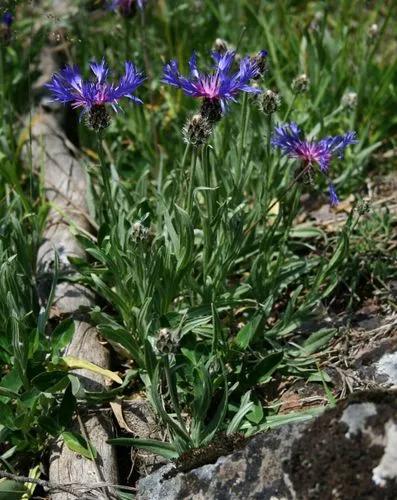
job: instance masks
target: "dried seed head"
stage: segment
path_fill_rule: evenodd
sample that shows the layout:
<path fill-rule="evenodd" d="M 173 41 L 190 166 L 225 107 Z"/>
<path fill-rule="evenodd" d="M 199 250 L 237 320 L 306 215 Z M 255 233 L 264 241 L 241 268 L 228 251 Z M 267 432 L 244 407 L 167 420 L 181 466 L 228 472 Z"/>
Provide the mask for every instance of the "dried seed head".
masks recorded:
<path fill-rule="evenodd" d="M 310 87 L 310 80 L 306 74 L 302 74 L 298 76 L 292 81 L 291 87 L 293 91 L 295 94 L 299 94 L 304 93 L 308 91 Z"/>
<path fill-rule="evenodd" d="M 178 347 L 179 342 L 177 336 L 175 332 L 167 328 L 163 328 L 159 330 L 157 338 L 155 342 L 155 350 L 160 354 L 172 354 L 176 352 Z"/>
<path fill-rule="evenodd" d="M 372 41 L 376 39 L 378 37 L 379 33 L 379 28 L 378 24 L 375 23 L 371 25 L 368 30 L 368 38 Z"/>
<path fill-rule="evenodd" d="M 341 101 L 341 105 L 345 108 L 351 110 L 353 110 L 357 105 L 357 93 L 355 92 L 346 92 L 342 97 Z"/>
<path fill-rule="evenodd" d="M 225 40 L 220 38 L 217 38 L 214 43 L 213 46 L 213 50 L 222 54 L 222 55 L 225 54 L 228 50 L 232 50 L 232 48 L 230 44 Z"/>
<path fill-rule="evenodd" d="M 212 125 L 221 120 L 222 116 L 222 108 L 219 99 L 212 99 L 204 98 L 201 105 L 200 114 L 203 117 L 208 120 L 208 122 Z"/>
<path fill-rule="evenodd" d="M 182 130 L 183 136 L 186 143 L 190 144 L 195 147 L 201 146 L 207 143 L 212 133 L 213 128 L 209 120 L 204 117 L 200 114 L 196 114 L 187 120 L 187 121 Z"/>
<path fill-rule="evenodd" d="M 278 93 L 277 93 L 269 89 L 263 93 L 258 96 L 258 106 L 260 110 L 264 113 L 269 115 L 275 113 L 279 108 L 281 104 L 281 98 Z"/>
<path fill-rule="evenodd" d="M 106 105 L 94 105 L 89 110 L 87 123 L 90 128 L 97 132 L 108 127 L 110 124 L 110 116 L 105 106 Z"/>

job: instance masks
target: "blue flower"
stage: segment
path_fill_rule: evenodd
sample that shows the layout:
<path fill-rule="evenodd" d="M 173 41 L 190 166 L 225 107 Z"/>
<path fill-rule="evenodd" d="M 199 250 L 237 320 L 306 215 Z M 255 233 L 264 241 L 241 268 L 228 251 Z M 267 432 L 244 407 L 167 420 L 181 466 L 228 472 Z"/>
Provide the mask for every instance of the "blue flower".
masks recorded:
<path fill-rule="evenodd" d="M 127 16 L 133 15 L 135 11 L 135 6 L 139 6 L 137 7 L 142 11 L 147 1 L 148 0 L 111 0 L 109 7 L 112 10 L 118 10 L 122 15 Z"/>
<path fill-rule="evenodd" d="M 134 64 L 128 61 L 125 64 L 125 72 L 117 84 L 108 83 L 109 70 L 104 60 L 99 63 L 94 62 L 89 65 L 95 76 L 95 81 L 83 81 L 79 68 L 68 66 L 58 73 L 53 76 L 51 82 L 46 85 L 52 94 L 54 100 L 65 104 L 70 103 L 73 108 L 82 108 L 82 115 L 89 114 L 88 122 L 94 130 L 99 130 L 108 126 L 110 122 L 110 118 L 106 108 L 107 104 L 111 106 L 117 113 L 121 108 L 118 101 L 122 98 L 126 97 L 139 104 L 143 102 L 139 98 L 133 95 L 138 86 L 142 84 L 145 79 L 142 72 L 139 72 Z"/>
<path fill-rule="evenodd" d="M 7 11 L 2 15 L 1 22 L 9 28 L 10 28 L 13 22 L 14 18 L 11 12 Z"/>
<path fill-rule="evenodd" d="M 190 75 L 187 77 L 180 74 L 178 63 L 176 60 L 171 60 L 164 68 L 164 76 L 162 81 L 167 84 L 181 89 L 188 96 L 220 103 L 223 112 L 225 112 L 229 101 L 235 101 L 240 92 L 255 93 L 261 93 L 260 89 L 249 85 L 250 81 L 260 75 L 260 65 L 257 58 L 245 57 L 240 62 L 238 71 L 232 72 L 232 66 L 234 62 L 236 53 L 235 51 L 227 51 L 226 53 L 212 52 L 211 55 L 215 62 L 213 73 L 204 73 L 200 72 L 197 66 L 197 58 L 194 52 L 189 61 Z M 260 53 L 262 58 L 266 56 L 266 51 Z"/>
<path fill-rule="evenodd" d="M 96 81 L 83 81 L 79 68 L 68 66 L 58 73 L 53 76 L 51 82 L 46 85 L 52 94 L 55 101 L 65 104 L 70 103 L 73 108 L 83 108 L 83 112 L 88 112 L 93 106 L 102 106 L 109 103 L 116 112 L 121 108 L 118 102 L 121 98 L 126 97 L 137 103 L 143 103 L 140 99 L 133 94 L 137 88 L 145 80 L 143 73 L 139 72 L 134 64 L 128 61 L 125 64 L 125 72 L 117 85 L 106 82 L 109 75 L 109 70 L 104 60 L 99 63 L 93 62 L 90 67 L 96 78 Z"/>
<path fill-rule="evenodd" d="M 276 127 L 271 140 L 273 147 L 279 147 L 283 154 L 302 161 L 304 169 L 311 169 L 316 163 L 319 167 L 321 172 L 326 175 L 328 171 L 332 157 L 335 156 L 342 160 L 345 148 L 350 145 L 357 143 L 356 132 L 348 132 L 343 135 L 333 136 L 329 136 L 318 141 L 312 141 L 306 140 L 301 137 L 301 131 L 296 123 L 290 123 Z M 331 205 L 336 205 L 338 201 L 334 186 L 330 183 L 329 187 L 330 201 Z"/>

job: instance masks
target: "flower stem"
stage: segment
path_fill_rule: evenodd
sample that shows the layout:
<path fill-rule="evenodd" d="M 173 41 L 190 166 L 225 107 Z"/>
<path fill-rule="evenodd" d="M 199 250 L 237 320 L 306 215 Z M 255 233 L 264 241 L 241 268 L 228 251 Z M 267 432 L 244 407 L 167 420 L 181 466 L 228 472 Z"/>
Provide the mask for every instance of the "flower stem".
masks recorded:
<path fill-rule="evenodd" d="M 308 165 L 300 172 L 288 186 L 282 193 L 266 210 L 265 215 L 267 215 L 277 203 L 280 203 L 291 190 L 304 175 L 308 172 L 312 165 Z M 257 226 L 261 219 L 259 219 L 252 223 L 251 226 L 244 232 L 245 236 L 249 235 L 253 229 Z"/>
<path fill-rule="evenodd" d="M 242 109 L 241 114 L 241 126 L 239 146 L 238 152 L 237 175 L 237 185 L 240 185 L 241 176 L 243 169 L 242 164 L 243 158 L 243 154 L 245 143 L 247 127 L 248 117 L 248 97 L 246 92 L 243 97 Z"/>
<path fill-rule="evenodd" d="M 107 170 L 105 162 L 105 155 L 102 142 L 102 134 L 98 133 L 97 137 L 98 151 L 98 155 L 100 162 L 100 169 L 101 173 L 102 181 L 104 188 L 105 195 L 107 208 L 110 208 L 111 216 L 109 221 L 112 226 L 117 222 L 117 216 L 114 205 L 112 200 L 111 187 L 109 178 L 110 176 Z M 107 214 L 104 219 L 108 219 Z M 106 214 L 106 209 L 104 213 Z"/>
<path fill-rule="evenodd" d="M 211 226 L 213 218 L 212 198 L 210 176 L 210 168 L 208 154 L 208 149 L 206 146 L 202 151 L 202 167 L 204 178 L 205 187 L 207 188 L 205 191 L 206 215 L 203 221 L 203 233 L 204 237 L 203 246 L 203 264 L 204 286 L 206 286 L 209 265 L 212 249 L 212 230 Z"/>
<path fill-rule="evenodd" d="M 312 165 L 307 165 L 293 180 L 277 199 L 271 204 L 266 213 L 269 213 L 273 207 L 283 199 L 291 190 L 304 175 L 310 170 L 311 166 Z"/>
<path fill-rule="evenodd" d="M 294 94 L 287 111 L 283 119 L 283 122 L 287 122 L 288 120 L 294 105 L 296 100 L 297 96 L 298 95 Z"/>
<path fill-rule="evenodd" d="M 193 150 L 191 161 L 190 173 L 188 189 L 187 210 L 188 214 L 192 217 L 193 201 L 194 179 L 195 177 L 197 161 L 197 151 Z"/>

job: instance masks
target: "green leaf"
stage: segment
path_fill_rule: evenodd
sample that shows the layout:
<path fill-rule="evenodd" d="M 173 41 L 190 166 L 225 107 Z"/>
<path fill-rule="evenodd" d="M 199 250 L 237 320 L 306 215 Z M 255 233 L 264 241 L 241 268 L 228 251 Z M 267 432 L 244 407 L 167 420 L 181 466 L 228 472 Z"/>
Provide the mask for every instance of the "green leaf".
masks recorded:
<path fill-rule="evenodd" d="M 137 362 L 140 366 L 143 364 L 142 358 L 143 358 L 141 351 L 140 351 L 136 342 L 128 331 L 123 328 L 119 326 L 115 326 L 111 324 L 99 324 L 98 329 L 101 334 L 104 338 L 110 342 L 114 342 L 119 344 L 125 349 L 129 352 L 133 360 Z"/>
<path fill-rule="evenodd" d="M 32 383 L 36 388 L 42 392 L 46 392 L 50 393 L 59 392 L 66 388 L 69 382 L 67 375 L 64 371 L 52 371 L 50 372 L 43 372 L 33 378 Z"/>
<path fill-rule="evenodd" d="M 38 420 L 38 422 L 40 426 L 44 431 L 53 436 L 56 437 L 59 435 L 62 430 L 62 429 L 54 419 L 52 416 L 45 415 L 41 415 Z"/>
<path fill-rule="evenodd" d="M 254 337 L 255 337 L 259 330 L 262 323 L 263 317 L 263 313 L 257 313 L 238 333 L 233 341 L 242 349 L 246 349 Z"/>
<path fill-rule="evenodd" d="M 58 416 L 58 420 L 61 425 L 66 428 L 70 425 L 76 406 L 76 399 L 72 392 L 72 385 L 70 382 L 63 396 L 61 403 L 59 407 L 59 411 L 57 412 Z"/>
<path fill-rule="evenodd" d="M 151 439 L 127 438 L 115 438 L 107 440 L 107 443 L 122 446 L 134 447 L 142 449 L 163 457 L 170 460 L 178 458 L 178 454 L 175 448 L 172 444 L 159 441 Z"/>
<path fill-rule="evenodd" d="M 27 489 L 24 485 L 24 483 L 11 480 L 4 478 L 0 479 L 0 500 L 21 500 L 23 495 L 27 493 Z"/>
<path fill-rule="evenodd" d="M 289 351 L 293 354 L 302 355 L 302 350 L 305 355 L 310 355 L 314 353 L 319 352 L 321 348 L 328 344 L 329 340 L 335 335 L 337 329 L 331 328 L 324 328 L 312 333 L 305 341 L 298 351 Z"/>
<path fill-rule="evenodd" d="M 284 355 L 282 351 L 278 351 L 270 354 L 261 360 L 252 370 L 250 368 L 248 377 L 247 382 L 250 386 L 266 382 L 269 380 L 273 372 L 275 371 L 282 361 Z"/>
<path fill-rule="evenodd" d="M 37 328 L 39 333 L 41 337 L 45 337 L 45 327 L 46 327 L 50 311 L 54 299 L 56 286 L 58 281 L 59 269 L 59 257 L 57 252 L 55 250 L 54 257 L 54 273 L 51 287 L 47 302 L 46 307 L 41 309 L 39 315 L 37 323 Z"/>
<path fill-rule="evenodd" d="M 0 402 L 0 424 L 8 428 L 13 430 L 16 429 L 15 424 L 15 417 L 14 413 L 10 404 L 7 404 Z"/>
<path fill-rule="evenodd" d="M 73 432 L 65 431 L 61 435 L 65 443 L 69 449 L 81 455 L 90 460 L 97 458 L 97 453 L 96 449 L 92 445 L 92 444 L 86 441 L 84 437 L 77 433 Z"/>
<path fill-rule="evenodd" d="M 53 331 L 51 337 L 51 345 L 53 354 L 57 354 L 68 345 L 69 345 L 71 341 L 75 331 L 74 319 L 68 318 L 60 323 Z"/>
<path fill-rule="evenodd" d="M 241 404 L 239 409 L 229 424 L 227 430 L 227 434 L 231 434 L 238 431 L 241 423 L 244 418 L 251 410 L 254 406 L 254 402 L 250 401 L 251 391 L 247 391 L 241 399 Z"/>

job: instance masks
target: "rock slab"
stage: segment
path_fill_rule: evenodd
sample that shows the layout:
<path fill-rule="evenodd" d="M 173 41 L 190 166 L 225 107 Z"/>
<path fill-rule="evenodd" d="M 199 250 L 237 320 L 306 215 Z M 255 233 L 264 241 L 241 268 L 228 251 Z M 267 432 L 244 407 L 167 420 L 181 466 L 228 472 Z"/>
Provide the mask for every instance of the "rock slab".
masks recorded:
<path fill-rule="evenodd" d="M 138 496 L 139 500 L 211 500 L 254 500 L 332 500 L 336 499 L 345 500 L 357 499 L 392 500 L 397 499 L 397 391 L 359 392 L 346 400 L 339 402 L 336 407 L 328 410 L 311 422 L 285 426 L 253 437 L 244 448 L 226 457 L 220 457 L 216 463 L 206 465 L 186 473 L 180 473 L 169 479 L 164 479 L 164 475 L 173 468 L 171 463 L 139 481 Z"/>

